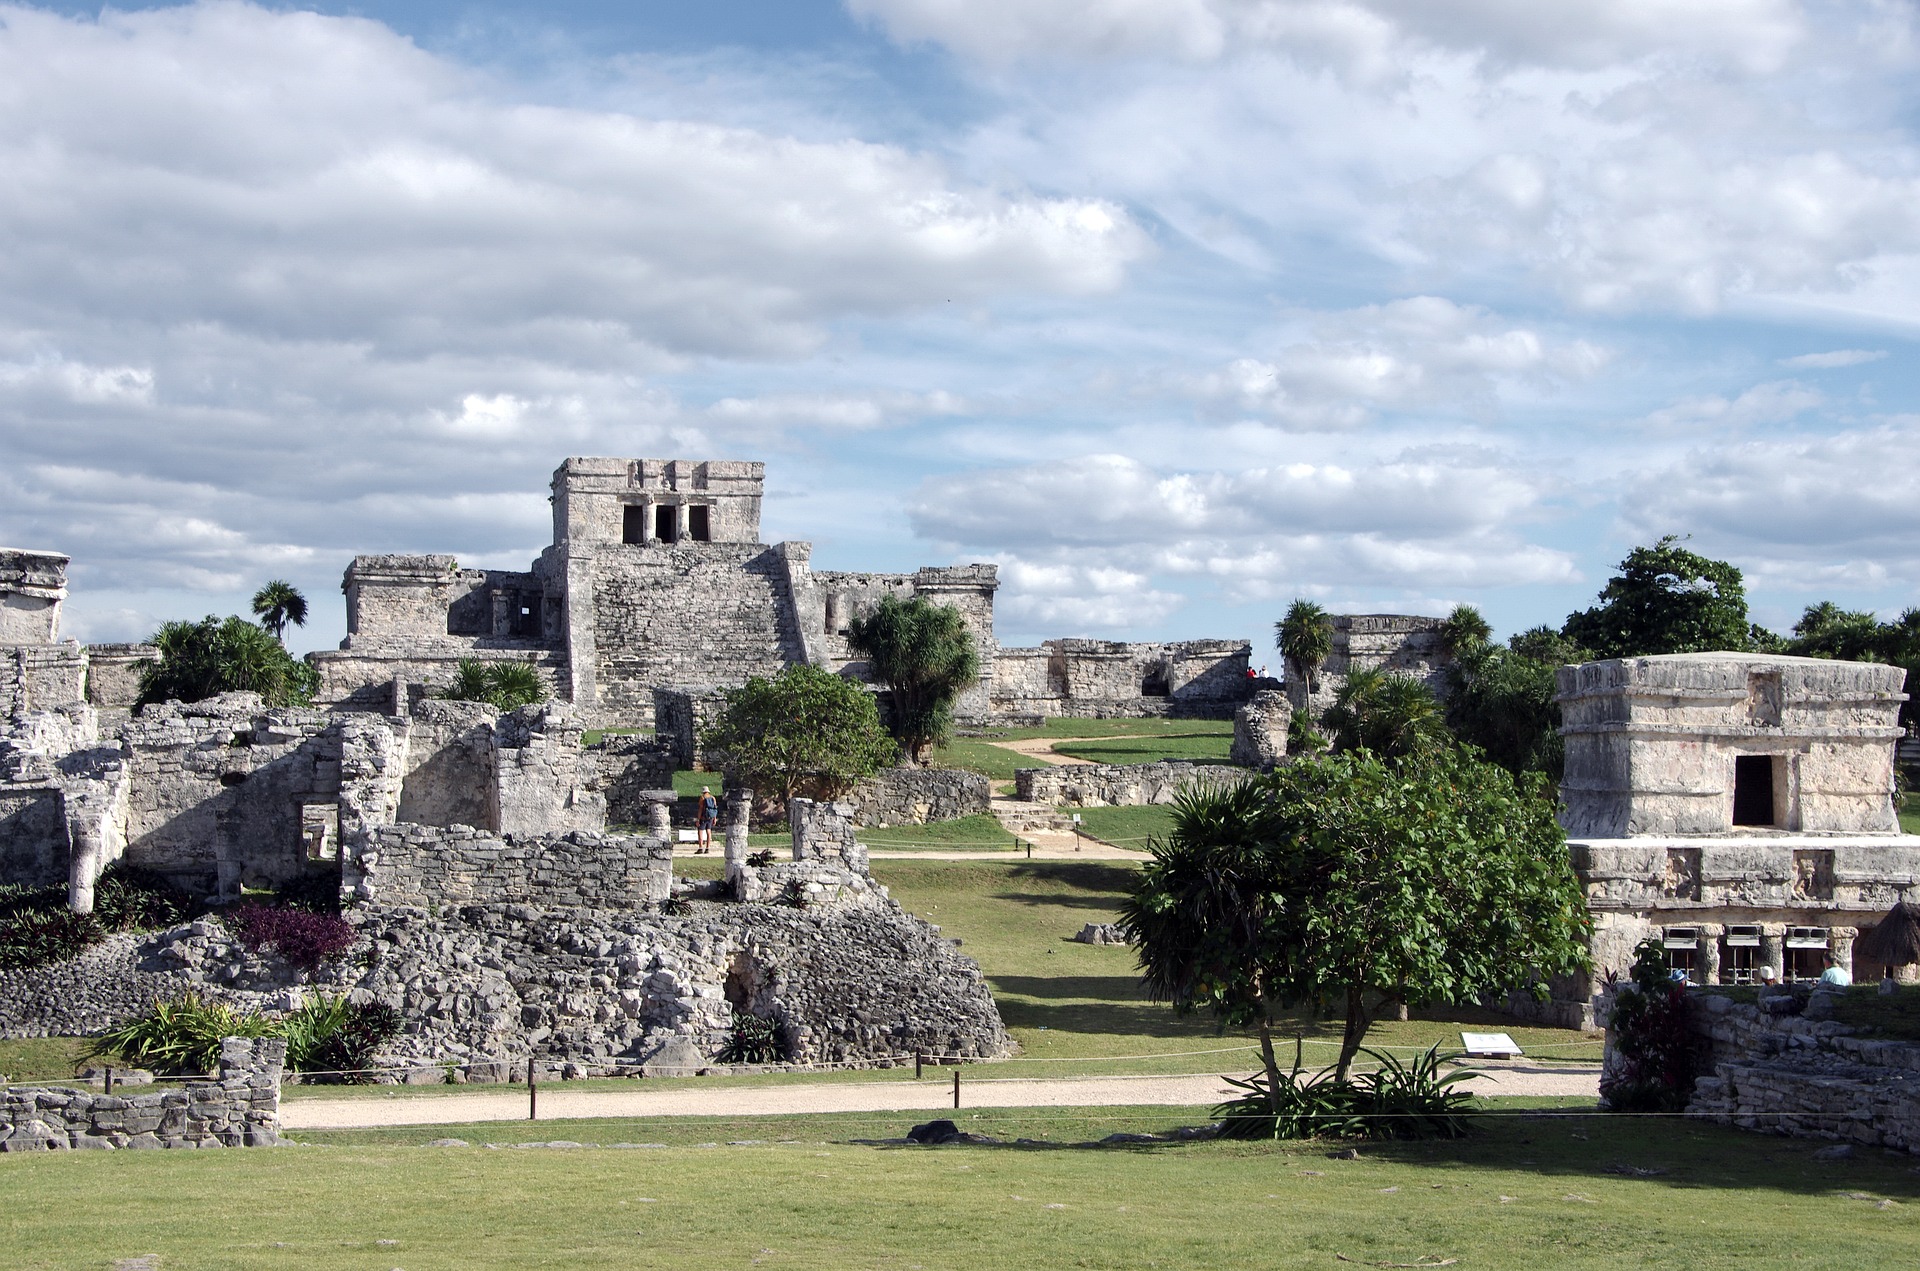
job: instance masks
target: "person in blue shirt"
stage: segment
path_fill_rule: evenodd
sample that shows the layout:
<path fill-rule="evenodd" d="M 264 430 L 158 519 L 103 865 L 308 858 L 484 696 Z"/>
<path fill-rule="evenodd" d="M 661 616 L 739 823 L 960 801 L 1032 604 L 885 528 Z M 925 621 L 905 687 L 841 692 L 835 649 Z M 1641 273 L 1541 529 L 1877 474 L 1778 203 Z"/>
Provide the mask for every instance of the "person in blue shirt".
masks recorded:
<path fill-rule="evenodd" d="M 719 808 L 717 800 L 709 787 L 703 786 L 697 809 L 696 823 L 697 839 L 696 854 L 707 854 L 711 851 L 713 829 L 718 820 Z"/>
<path fill-rule="evenodd" d="M 1825 957 L 1825 969 L 1819 979 L 1821 985 L 1841 987 L 1850 986 L 1852 982 L 1850 971 L 1839 964 L 1832 954 L 1828 953 Z"/>

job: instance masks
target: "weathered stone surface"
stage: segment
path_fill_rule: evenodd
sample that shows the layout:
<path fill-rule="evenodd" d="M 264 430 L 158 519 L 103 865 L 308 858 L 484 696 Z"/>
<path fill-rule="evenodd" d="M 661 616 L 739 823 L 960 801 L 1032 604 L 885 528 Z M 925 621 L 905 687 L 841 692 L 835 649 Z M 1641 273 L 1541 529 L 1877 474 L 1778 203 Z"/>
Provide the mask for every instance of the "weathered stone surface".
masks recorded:
<path fill-rule="evenodd" d="M 671 842 L 658 838 L 584 833 L 529 836 L 495 835 L 462 826 L 447 828 L 410 825 L 379 827 L 343 863 L 343 886 L 356 898 L 389 906 L 433 907 L 477 903 L 527 903 L 607 909 L 641 906 L 665 900 L 671 889 Z"/>
<path fill-rule="evenodd" d="M 187 1082 L 184 1090 L 166 1090 L 121 1097 L 66 1088 L 11 1087 L 0 1093 L 0 1151 L 83 1150 L 272 1146 L 278 1143 L 280 1087 L 286 1047 L 284 1040 L 229 1037 L 222 1042 L 218 1069 L 211 1080 Z"/>
<path fill-rule="evenodd" d="M 1333 615 L 1332 649 L 1323 666 L 1314 671 L 1311 695 L 1304 680 L 1289 669 L 1285 690 L 1293 709 L 1319 721 L 1352 672 L 1366 668 L 1419 679 L 1444 701 L 1449 691 L 1447 671 L 1454 661 L 1442 638 L 1443 619 L 1412 615 L 1374 614 Z"/>
<path fill-rule="evenodd" d="M 991 782 L 981 774 L 955 769 L 899 767 L 884 770 L 856 784 L 840 801 L 850 806 L 852 824 L 862 828 L 925 824 L 987 814 L 991 809 Z"/>
<path fill-rule="evenodd" d="M 1293 708 L 1282 691 L 1261 690 L 1234 712 L 1235 725 L 1230 755 L 1232 763 L 1248 768 L 1269 769 L 1285 761 Z"/>
<path fill-rule="evenodd" d="M 1134 942 L 1131 929 L 1124 924 L 1112 923 L 1088 923 L 1072 938 L 1075 942 L 1102 946 L 1129 945 Z"/>
<path fill-rule="evenodd" d="M 1171 803 L 1181 788 L 1190 783 L 1238 783 L 1251 775 L 1247 768 L 1170 761 L 1137 765 L 1079 764 L 1018 770 L 1015 781 L 1017 799 L 1040 804 L 1091 807 L 1104 806 L 1138 806 Z"/>

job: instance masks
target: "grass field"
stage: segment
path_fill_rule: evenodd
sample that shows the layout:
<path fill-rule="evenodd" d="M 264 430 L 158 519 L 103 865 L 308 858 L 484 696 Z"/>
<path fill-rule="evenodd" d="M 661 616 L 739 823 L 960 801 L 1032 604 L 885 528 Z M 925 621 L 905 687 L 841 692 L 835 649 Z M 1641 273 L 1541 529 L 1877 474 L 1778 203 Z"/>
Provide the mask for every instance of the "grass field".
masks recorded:
<path fill-rule="evenodd" d="M 458 1131 L 468 1141 L 563 1140 L 669 1144 L 647 1150 L 500 1150 L 364 1144 L 348 1134 L 310 1137 L 324 1145 L 268 1151 L 27 1154 L 0 1156 L 0 1244 L 7 1267 L 92 1270 L 151 1255 L 154 1268 L 450 1271 L 477 1268 L 833 1267 L 968 1271 L 973 1268 L 1311 1268 L 1455 1262 L 1461 1269 L 1849 1267 L 1899 1266 L 1920 1253 L 1920 1182 L 1903 1157 L 1814 1162 L 1816 1145 L 1673 1121 L 1527 1113 L 1493 1117 L 1468 1141 L 1361 1147 L 1358 1160 L 1329 1159 L 1329 1145 L 1200 1143 L 1077 1149 L 1055 1145 L 1131 1128 L 1204 1120 L 1204 1108 L 960 1113 L 966 1129 L 1053 1140 L 1028 1147 L 895 1148 L 855 1145 L 846 1140 L 899 1135 L 913 1117 L 548 1123 Z"/>
<path fill-rule="evenodd" d="M 1049 766 L 1042 760 L 1023 755 L 977 739 L 957 738 L 931 752 L 931 762 L 933 767 L 954 768 L 976 772 L 996 780 L 1010 780 L 1019 769 Z"/>
<path fill-rule="evenodd" d="M 1898 815 L 1902 831 L 1907 834 L 1920 834 L 1920 795 L 1909 794 L 1905 798 Z"/>
<path fill-rule="evenodd" d="M 1173 814 L 1170 805 L 1146 805 L 1148 806 L 1084 808 L 1076 809 L 1085 832 L 1105 842 L 1122 847 L 1144 851 L 1149 838 L 1163 838 L 1170 831 Z"/>
<path fill-rule="evenodd" d="M 1231 747 L 1231 733 L 1207 732 L 1174 734 L 1148 738 L 1116 738 L 1056 743 L 1054 748 L 1057 753 L 1098 763 L 1139 764 L 1171 760 L 1225 763 Z"/>

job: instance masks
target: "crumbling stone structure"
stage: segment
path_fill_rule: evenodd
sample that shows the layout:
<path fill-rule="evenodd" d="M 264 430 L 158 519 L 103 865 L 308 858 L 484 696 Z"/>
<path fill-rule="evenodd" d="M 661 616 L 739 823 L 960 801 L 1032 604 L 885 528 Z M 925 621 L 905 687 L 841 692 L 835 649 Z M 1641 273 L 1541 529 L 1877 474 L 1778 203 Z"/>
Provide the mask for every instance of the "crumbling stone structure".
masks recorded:
<path fill-rule="evenodd" d="M 1880 665 L 1741 653 L 1705 653 L 1604 661 L 1560 669 L 1558 684 L 1567 757 L 1561 795 L 1571 857 L 1593 916 L 1594 977 L 1558 984 L 1544 1013 L 1560 1022 L 1592 1026 L 1594 1000 L 1608 971 L 1626 971 L 1642 939 L 1660 939 L 1672 966 L 1697 983 L 1753 983 L 1765 966 L 1787 981 L 1817 978 L 1829 953 L 1858 978 L 1878 977 L 1883 968 L 1853 959 L 1852 941 L 1920 879 L 1920 838 L 1900 834 L 1892 802 L 1892 763 L 1904 672 Z"/>
<path fill-rule="evenodd" d="M 1080 764 L 1018 770 L 1015 775 L 1016 795 L 1020 801 L 1057 806 L 1140 806 L 1172 803 L 1180 790 L 1193 782 L 1227 784 L 1242 782 L 1251 774 L 1246 768 L 1165 760 L 1159 763 L 1126 765 Z"/>
<path fill-rule="evenodd" d="M 1447 673 L 1454 660 L 1442 637 L 1443 619 L 1412 615 L 1372 614 L 1333 615 L 1332 649 L 1323 666 L 1313 673 L 1313 691 L 1309 695 L 1306 684 L 1290 677 L 1285 688 L 1293 709 L 1317 721 L 1331 705 L 1353 670 L 1374 669 L 1421 680 L 1444 702 L 1450 691 Z"/>
<path fill-rule="evenodd" d="M 0 1152 L 83 1149 L 135 1149 L 273 1146 L 278 1144 L 280 1088 L 286 1043 L 280 1039 L 230 1037 L 223 1040 L 214 1080 L 189 1081 L 183 1088 L 122 1095 L 89 1092 L 65 1087 L 16 1087 L 0 1092 Z"/>
<path fill-rule="evenodd" d="M 765 465 L 732 461 L 570 458 L 553 474 L 554 541 L 526 572 L 462 570 L 452 556 L 360 556 L 346 571 L 348 636 L 340 649 L 315 655 L 323 702 L 392 711 L 406 682 L 445 683 L 461 658 L 510 659 L 533 665 L 591 726 L 644 726 L 658 721 L 656 689 L 720 689 L 803 662 L 864 679 L 867 666 L 847 642 L 852 622 L 886 596 L 921 597 L 959 610 L 978 644 L 984 675 L 956 706 L 962 719 L 1031 719 L 1050 715 L 1186 714 L 1225 717 L 1246 694 L 1247 644 L 1220 640 L 1131 646 L 1094 641 L 1052 641 L 1038 649 L 1000 649 L 994 634 L 995 565 L 924 567 L 909 575 L 812 570 L 808 543 L 758 541 Z"/>
<path fill-rule="evenodd" d="M 1234 764 L 1250 768 L 1269 770 L 1286 760 L 1293 709 L 1284 692 L 1264 688 L 1236 710 L 1234 716 L 1235 727 L 1229 757 Z"/>

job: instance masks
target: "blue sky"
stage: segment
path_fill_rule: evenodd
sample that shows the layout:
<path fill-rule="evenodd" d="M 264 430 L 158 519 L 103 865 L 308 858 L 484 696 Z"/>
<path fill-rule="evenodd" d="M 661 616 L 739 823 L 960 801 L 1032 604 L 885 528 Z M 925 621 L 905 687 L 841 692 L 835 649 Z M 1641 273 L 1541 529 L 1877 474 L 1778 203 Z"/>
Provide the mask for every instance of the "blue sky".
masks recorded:
<path fill-rule="evenodd" d="M 1242 636 L 1266 645 L 1274 617 L 1298 594 L 1339 609 L 1438 612 L 1468 600 L 1509 632 L 1583 607 L 1629 547 L 1671 532 L 1746 569 L 1757 618 L 1782 629 L 1814 599 L 1894 613 L 1920 601 L 1920 410 L 1911 358 L 1920 283 L 1914 8 L 1890 3 L 1412 0 L 849 0 L 841 4 L 0 7 L 0 541 L 74 555 L 68 632 L 93 641 L 141 637 L 162 619 L 236 610 L 265 578 L 289 577 L 315 602 L 300 648 L 340 638 L 339 572 L 360 551 L 451 551 L 470 563 L 521 568 L 547 540 L 546 475 L 568 454 L 762 458 L 769 466 L 766 537 L 810 539 L 827 569 L 999 560 L 1001 638 Z"/>

